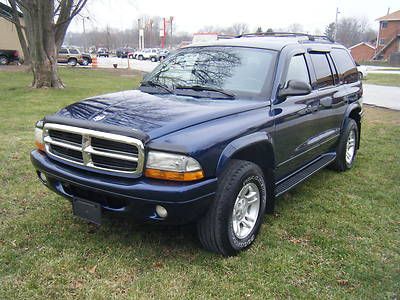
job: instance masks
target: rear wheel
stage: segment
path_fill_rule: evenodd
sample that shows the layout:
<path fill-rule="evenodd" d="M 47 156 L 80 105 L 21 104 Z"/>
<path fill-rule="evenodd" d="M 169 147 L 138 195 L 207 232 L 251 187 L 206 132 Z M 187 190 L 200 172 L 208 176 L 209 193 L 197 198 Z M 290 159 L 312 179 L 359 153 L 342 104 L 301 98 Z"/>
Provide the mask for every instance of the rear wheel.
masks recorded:
<path fill-rule="evenodd" d="M 5 56 L 0 56 L 0 65 L 7 65 L 9 62 L 8 58 Z"/>
<path fill-rule="evenodd" d="M 139 60 L 143 60 L 145 58 L 141 55 L 139 55 L 138 58 Z"/>
<path fill-rule="evenodd" d="M 340 138 L 339 143 L 337 147 L 337 155 L 335 161 L 331 164 L 332 168 L 338 171 L 345 171 L 351 168 L 354 164 L 357 152 L 357 148 L 359 136 L 359 132 L 357 124 L 354 120 L 350 118 L 346 122 L 344 130 Z"/>
<path fill-rule="evenodd" d="M 200 241 L 207 250 L 221 254 L 225 256 L 232 256 L 249 247 L 255 239 L 262 224 L 267 198 L 266 188 L 263 173 L 259 167 L 253 163 L 247 161 L 237 160 L 232 160 L 223 173 L 220 180 L 215 199 L 206 214 L 197 224 L 198 233 Z"/>
<path fill-rule="evenodd" d="M 359 72 L 359 79 L 362 80 L 364 79 L 363 73 L 361 72 Z"/>
<path fill-rule="evenodd" d="M 82 63 L 82 65 L 87 66 L 89 65 L 89 59 L 87 58 L 83 58 Z"/>
<path fill-rule="evenodd" d="M 151 57 L 151 61 L 154 62 L 158 61 L 157 60 L 157 58 L 155 57 Z"/>

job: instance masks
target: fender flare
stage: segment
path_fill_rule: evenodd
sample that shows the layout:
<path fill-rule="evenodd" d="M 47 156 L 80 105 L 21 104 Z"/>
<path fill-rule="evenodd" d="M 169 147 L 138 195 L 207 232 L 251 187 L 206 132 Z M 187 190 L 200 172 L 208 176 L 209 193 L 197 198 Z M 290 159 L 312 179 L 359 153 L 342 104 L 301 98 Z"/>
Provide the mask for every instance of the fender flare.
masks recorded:
<path fill-rule="evenodd" d="M 362 107 L 360 103 L 358 102 L 352 102 L 347 108 L 345 112 L 341 126 L 341 128 L 340 130 L 342 134 L 343 130 L 343 129 L 350 115 L 353 110 L 358 109 L 362 112 Z"/>
<path fill-rule="evenodd" d="M 222 171 L 226 164 L 235 154 L 244 149 L 248 147 L 253 146 L 260 143 L 264 143 L 269 145 L 274 153 L 273 141 L 272 143 L 272 137 L 269 133 L 265 132 L 257 132 L 244 136 L 240 137 L 232 141 L 225 147 L 220 156 L 217 164 L 216 171 L 216 176 L 218 177 Z M 275 165 L 275 157 L 272 157 L 273 165 Z"/>

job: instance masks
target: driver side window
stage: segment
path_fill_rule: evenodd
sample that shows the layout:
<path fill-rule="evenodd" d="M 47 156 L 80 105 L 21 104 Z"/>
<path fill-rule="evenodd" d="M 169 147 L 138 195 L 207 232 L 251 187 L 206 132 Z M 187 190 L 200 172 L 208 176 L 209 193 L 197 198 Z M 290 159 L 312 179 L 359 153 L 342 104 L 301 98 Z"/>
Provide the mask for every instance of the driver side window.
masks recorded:
<path fill-rule="evenodd" d="M 300 54 L 292 57 L 290 62 L 289 65 L 285 83 L 285 86 L 287 86 L 287 83 L 291 80 L 303 82 L 311 84 L 310 83 L 310 79 L 309 74 L 304 55 Z"/>

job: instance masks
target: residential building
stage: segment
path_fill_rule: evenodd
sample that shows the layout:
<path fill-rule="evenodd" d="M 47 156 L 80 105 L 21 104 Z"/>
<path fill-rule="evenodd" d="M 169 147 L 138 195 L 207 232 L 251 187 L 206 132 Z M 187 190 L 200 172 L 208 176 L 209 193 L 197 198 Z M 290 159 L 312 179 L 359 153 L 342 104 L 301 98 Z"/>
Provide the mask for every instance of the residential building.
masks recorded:
<path fill-rule="evenodd" d="M 383 59 L 388 60 L 393 53 L 400 52 L 400 10 L 391 13 L 377 19 L 376 21 L 379 21 L 379 30 L 378 34 L 376 52 L 373 59 Z"/>

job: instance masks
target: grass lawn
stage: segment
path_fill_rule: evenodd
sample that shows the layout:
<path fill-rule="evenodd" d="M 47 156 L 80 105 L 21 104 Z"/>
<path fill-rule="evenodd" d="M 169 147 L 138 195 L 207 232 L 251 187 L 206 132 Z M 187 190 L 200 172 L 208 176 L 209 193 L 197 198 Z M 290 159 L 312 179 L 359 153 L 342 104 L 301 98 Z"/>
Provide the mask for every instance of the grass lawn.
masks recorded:
<path fill-rule="evenodd" d="M 363 82 L 366 84 L 372 84 L 390 86 L 395 86 L 400 87 L 400 74 L 386 74 L 378 73 L 380 74 L 369 73 L 367 79 Z"/>
<path fill-rule="evenodd" d="M 62 69 L 61 74 L 68 88 L 62 90 L 29 90 L 30 74 L 19 72 L 0 72 L 0 299 L 39 299 L 66 298 L 70 299 L 173 298 L 195 299 L 202 298 L 256 299 L 277 298 L 344 298 L 397 299 L 400 295 L 400 150 L 400 112 L 367 107 L 362 136 L 362 143 L 354 169 L 341 174 L 328 170 L 323 170 L 308 181 L 279 199 L 275 216 L 267 216 L 257 241 L 252 248 L 236 257 L 226 259 L 201 249 L 193 227 L 161 227 L 135 224 L 114 219 L 107 220 L 102 227 L 97 228 L 73 217 L 69 202 L 49 191 L 39 183 L 29 160 L 29 152 L 33 147 L 33 123 L 44 115 L 53 112 L 69 103 L 91 95 L 131 88 L 139 83 L 139 76 L 123 76 L 119 73 L 78 69 Z"/>

